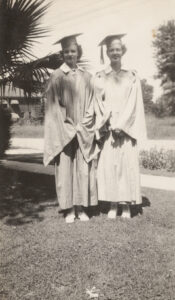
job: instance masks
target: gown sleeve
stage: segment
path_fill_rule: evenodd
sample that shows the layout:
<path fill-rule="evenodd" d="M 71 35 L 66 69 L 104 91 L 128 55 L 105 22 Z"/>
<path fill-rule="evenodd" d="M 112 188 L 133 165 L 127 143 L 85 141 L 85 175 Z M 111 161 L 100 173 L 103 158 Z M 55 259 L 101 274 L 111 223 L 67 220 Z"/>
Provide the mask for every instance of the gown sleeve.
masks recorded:
<path fill-rule="evenodd" d="M 103 77 L 103 73 L 101 72 L 102 73 L 97 73 L 94 82 L 94 93 L 95 105 L 96 121 L 95 132 L 96 136 L 96 140 L 100 140 L 108 131 L 109 130 L 108 127 L 109 126 L 108 121 L 109 120 L 111 116 L 111 112 L 105 107 L 105 103 L 103 100 L 105 99 L 105 95 Z"/>
<path fill-rule="evenodd" d="M 47 98 L 45 110 L 44 138 L 44 155 L 43 162 L 46 167 L 56 156 L 62 152 L 65 146 L 75 137 L 76 133 L 76 129 L 74 125 L 66 121 L 65 116 L 64 108 L 60 104 L 61 100 L 60 91 L 60 87 L 61 75 L 57 76 L 51 75 L 46 91 L 46 98 Z"/>
<path fill-rule="evenodd" d="M 118 129 L 120 129 L 133 138 L 137 140 L 142 140 L 146 139 L 146 127 L 144 110 L 142 94 L 140 81 L 136 74 L 134 72 L 134 77 L 129 95 L 125 106 L 123 110 L 120 114 L 119 118 L 116 124 L 115 123 L 115 128 L 112 128 L 113 130 Z"/>
<path fill-rule="evenodd" d="M 89 96 L 87 108 L 83 119 L 76 127 L 77 131 L 77 136 L 80 148 L 86 161 L 87 162 L 88 162 L 95 158 L 100 151 L 100 145 L 96 142 L 99 137 L 99 132 L 104 126 L 108 118 L 104 112 L 103 107 L 100 102 L 102 102 L 97 99 L 95 91 L 94 82 L 94 78 L 90 78 L 92 79 L 89 82 Z"/>

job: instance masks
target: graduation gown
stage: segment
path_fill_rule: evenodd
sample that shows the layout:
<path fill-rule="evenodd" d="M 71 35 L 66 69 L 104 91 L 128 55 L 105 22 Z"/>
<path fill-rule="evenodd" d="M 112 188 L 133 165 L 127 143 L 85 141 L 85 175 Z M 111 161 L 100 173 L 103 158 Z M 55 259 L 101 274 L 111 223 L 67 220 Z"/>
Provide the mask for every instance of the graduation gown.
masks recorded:
<path fill-rule="evenodd" d="M 111 113 L 109 128 L 105 135 L 103 147 L 99 157 L 97 173 L 98 189 L 98 194 L 99 200 L 114 202 L 125 202 L 139 204 L 141 203 L 140 181 L 138 147 L 138 142 L 146 138 L 146 130 L 144 112 L 142 95 L 140 81 L 136 73 L 132 71 L 121 70 L 116 74 L 112 69 L 110 65 L 107 69 L 97 74 L 96 79 L 96 98 L 101 98 L 106 111 Z M 123 134 L 120 136 L 114 133 L 115 129 L 121 129 Z"/>
<path fill-rule="evenodd" d="M 54 158 L 55 164 L 55 174 L 56 188 L 58 200 L 61 209 L 68 209 L 75 205 L 81 205 L 86 207 L 92 205 L 97 205 L 97 200 L 96 171 L 94 159 L 99 151 L 98 147 L 94 142 L 95 130 L 94 126 L 95 122 L 95 110 L 93 94 L 93 86 L 90 74 L 79 67 L 73 71 L 64 63 L 61 67 L 52 73 L 46 92 L 47 100 L 45 116 L 45 132 L 44 155 L 44 163 L 46 167 Z"/>

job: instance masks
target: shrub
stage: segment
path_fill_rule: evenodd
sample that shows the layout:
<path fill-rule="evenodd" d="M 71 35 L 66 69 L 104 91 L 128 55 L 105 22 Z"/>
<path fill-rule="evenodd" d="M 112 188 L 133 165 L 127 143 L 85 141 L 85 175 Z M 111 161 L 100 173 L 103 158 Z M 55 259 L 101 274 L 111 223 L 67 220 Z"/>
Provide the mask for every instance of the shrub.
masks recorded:
<path fill-rule="evenodd" d="M 175 114 L 175 96 L 167 94 L 168 95 L 164 94 L 158 99 L 154 105 L 154 109 L 153 110 L 156 116 L 161 118 L 167 116 L 174 116 Z"/>
<path fill-rule="evenodd" d="M 11 119 L 11 115 L 8 109 L 2 107 L 2 105 L 0 105 L 0 157 L 2 157 L 7 149 L 10 147 L 11 129 L 12 122 Z"/>
<path fill-rule="evenodd" d="M 175 150 L 168 150 L 160 149 L 159 151 L 155 148 L 153 148 L 148 151 L 149 150 L 144 150 L 140 152 L 140 164 L 146 169 L 155 170 L 162 169 L 166 170 L 170 172 L 175 172 Z"/>

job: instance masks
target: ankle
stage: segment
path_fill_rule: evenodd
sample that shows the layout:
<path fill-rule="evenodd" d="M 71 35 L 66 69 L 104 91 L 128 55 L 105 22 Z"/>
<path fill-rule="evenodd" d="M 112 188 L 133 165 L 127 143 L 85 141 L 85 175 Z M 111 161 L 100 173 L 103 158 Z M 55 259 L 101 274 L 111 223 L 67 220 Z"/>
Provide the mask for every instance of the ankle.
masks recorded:
<path fill-rule="evenodd" d="M 117 210 L 118 206 L 117 203 L 113 202 L 111 202 L 110 209 L 111 210 Z"/>
<path fill-rule="evenodd" d="M 127 204 L 123 204 L 122 207 L 122 211 L 126 212 L 130 212 L 130 206 Z"/>

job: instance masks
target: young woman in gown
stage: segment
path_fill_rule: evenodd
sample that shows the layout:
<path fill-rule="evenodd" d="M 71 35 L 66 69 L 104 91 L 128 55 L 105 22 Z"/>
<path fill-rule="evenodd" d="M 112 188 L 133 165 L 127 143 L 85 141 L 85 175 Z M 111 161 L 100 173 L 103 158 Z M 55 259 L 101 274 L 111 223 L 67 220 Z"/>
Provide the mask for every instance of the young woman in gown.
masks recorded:
<path fill-rule="evenodd" d="M 72 223 L 77 216 L 81 221 L 88 221 L 89 218 L 84 208 L 97 205 L 98 201 L 97 197 L 96 176 L 96 170 L 94 160 L 88 159 L 88 151 L 93 152 L 91 148 L 94 142 L 93 93 L 93 88 L 91 76 L 87 71 L 78 66 L 77 62 L 81 55 L 80 46 L 77 44 L 76 35 L 64 37 L 64 38 L 58 41 L 62 46 L 64 62 L 60 67 L 51 74 L 46 93 L 47 101 L 45 119 L 45 135 L 44 158 L 44 164 L 48 165 L 53 159 L 55 163 L 55 178 L 57 195 L 60 208 L 65 212 L 65 219 L 66 223 Z M 84 127 L 80 126 L 84 123 Z"/>
<path fill-rule="evenodd" d="M 104 70 L 98 73 L 95 80 L 96 92 L 96 98 L 101 99 L 105 108 L 111 115 L 105 136 L 103 137 L 104 141 L 103 147 L 99 157 L 97 174 L 98 186 L 98 200 L 110 202 L 110 209 L 108 213 L 108 218 L 115 219 L 117 215 L 118 204 L 122 204 L 122 216 L 130 219 L 131 215 L 130 205 L 135 204 L 141 204 L 140 179 L 138 149 L 138 143 L 142 138 L 146 138 L 146 132 L 144 112 L 141 88 L 140 81 L 136 72 L 131 70 L 127 70 L 122 68 L 121 60 L 126 50 L 121 40 L 124 34 L 108 36 L 100 43 L 100 46 L 106 45 L 107 49 L 107 54 L 110 60 L 110 65 Z"/>

